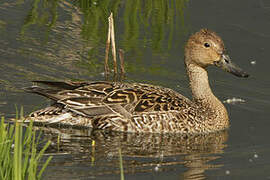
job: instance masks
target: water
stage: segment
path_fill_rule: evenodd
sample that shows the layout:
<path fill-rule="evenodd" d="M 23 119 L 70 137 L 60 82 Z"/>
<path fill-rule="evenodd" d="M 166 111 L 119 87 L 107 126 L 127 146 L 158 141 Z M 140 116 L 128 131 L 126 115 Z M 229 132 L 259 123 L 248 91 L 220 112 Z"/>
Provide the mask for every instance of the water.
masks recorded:
<path fill-rule="evenodd" d="M 230 116 L 231 126 L 228 131 L 218 133 L 207 136 L 183 137 L 164 135 L 141 135 L 71 130 L 45 129 L 45 137 L 51 139 L 54 143 L 47 153 L 55 155 L 44 175 L 44 179 L 120 179 L 119 148 L 123 159 L 123 166 L 126 179 L 258 179 L 270 179 L 269 165 L 270 159 L 269 129 L 270 84 L 267 79 L 270 74 L 268 69 L 270 52 L 267 43 L 270 39 L 269 29 L 270 3 L 265 0 L 242 0 L 234 1 L 230 0 L 217 2 L 211 0 L 201 1 L 186 1 L 182 0 L 166 2 L 133 1 L 20 1 L 11 0 L 1 3 L 0 8 L 0 114 L 8 118 L 14 117 L 15 105 L 24 107 L 26 113 L 48 105 L 50 102 L 41 97 L 24 93 L 21 88 L 31 85 L 31 80 L 103 80 L 103 61 L 104 57 L 108 15 L 112 10 L 115 15 L 116 40 L 117 46 L 125 51 L 125 59 L 128 82 L 145 82 L 169 87 L 190 97 L 187 79 L 183 63 L 183 51 L 184 43 L 190 34 L 204 27 L 214 30 L 223 38 L 229 54 L 234 62 L 252 75 L 247 79 L 240 79 L 213 67 L 209 68 L 209 77 L 214 92 L 222 101 L 232 97 L 244 99 L 245 103 L 226 104 Z"/>

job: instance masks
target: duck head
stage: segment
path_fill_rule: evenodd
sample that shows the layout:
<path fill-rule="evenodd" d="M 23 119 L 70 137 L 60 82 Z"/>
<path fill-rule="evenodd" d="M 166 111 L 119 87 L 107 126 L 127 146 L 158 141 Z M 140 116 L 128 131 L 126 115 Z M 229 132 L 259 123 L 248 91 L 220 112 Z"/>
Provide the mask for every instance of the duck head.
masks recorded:
<path fill-rule="evenodd" d="M 221 38 L 214 32 L 210 30 L 206 29 L 201 29 L 201 30 L 192 35 L 189 39 L 185 47 L 185 61 L 186 65 L 190 64 L 194 64 L 201 67 L 205 68 L 209 66 L 209 65 L 213 65 L 233 74 L 239 77 L 248 77 L 249 75 L 236 65 L 232 62 L 228 54 L 226 53 L 224 44 Z"/>

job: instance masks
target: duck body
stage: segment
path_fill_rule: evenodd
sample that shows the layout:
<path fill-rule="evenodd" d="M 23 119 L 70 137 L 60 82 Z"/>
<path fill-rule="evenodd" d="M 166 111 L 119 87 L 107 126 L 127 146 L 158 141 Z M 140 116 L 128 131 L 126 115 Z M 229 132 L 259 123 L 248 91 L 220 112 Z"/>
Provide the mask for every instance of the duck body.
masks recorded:
<path fill-rule="evenodd" d="M 87 127 L 97 129 L 103 129 L 117 131 L 134 132 L 169 133 L 197 133 L 210 132 L 223 129 L 228 126 L 228 118 L 224 119 L 222 124 L 213 123 L 219 114 L 208 107 L 205 108 L 198 104 L 190 100 L 178 93 L 168 88 L 146 84 L 136 83 L 124 83 L 100 81 L 98 82 L 58 82 L 36 81 L 37 82 L 51 86 L 51 88 L 43 88 L 36 85 L 26 89 L 27 91 L 39 94 L 47 97 L 53 100 L 52 106 L 33 112 L 26 119 L 41 122 L 48 124 L 55 124 L 59 123 L 76 127 Z"/>
<path fill-rule="evenodd" d="M 225 129 L 229 126 L 229 121 L 228 114 L 224 106 L 212 92 L 208 81 L 208 77 L 206 69 L 210 64 L 221 68 L 239 77 L 247 77 L 248 75 L 230 61 L 229 56 L 225 54 L 225 50 L 223 42 L 217 34 L 207 29 L 202 29 L 190 37 L 185 48 L 185 64 L 190 83 L 192 94 L 192 101 L 182 95 L 168 88 L 146 84 L 136 83 L 126 83 L 101 81 L 95 82 L 64 82 L 34 81 L 50 87 L 46 88 L 38 86 L 34 86 L 24 89 L 28 92 L 35 93 L 50 98 L 54 103 L 50 106 L 32 113 L 25 119 L 28 121 L 40 122 L 46 124 L 57 124 L 68 125 L 76 127 L 87 127 L 91 128 L 116 131 L 133 132 L 170 133 L 195 134 L 200 133 L 208 133 Z"/>

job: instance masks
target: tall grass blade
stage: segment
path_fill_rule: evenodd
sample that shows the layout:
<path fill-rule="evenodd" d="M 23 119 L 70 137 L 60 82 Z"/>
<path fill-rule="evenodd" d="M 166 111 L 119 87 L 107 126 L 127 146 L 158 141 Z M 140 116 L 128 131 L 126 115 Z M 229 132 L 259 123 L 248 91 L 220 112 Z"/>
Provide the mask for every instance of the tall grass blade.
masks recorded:
<path fill-rule="evenodd" d="M 23 109 L 21 109 L 19 113 L 17 106 L 15 106 L 16 110 L 16 118 L 17 118 L 14 124 L 6 124 L 4 121 L 4 117 L 1 118 L 0 125 L 0 179 L 24 180 L 37 179 L 41 179 L 42 175 L 49 163 L 53 156 L 48 157 L 46 161 L 41 166 L 40 164 L 46 149 L 47 149 L 51 142 L 49 141 L 43 146 L 42 150 L 38 152 L 36 148 L 40 145 L 41 139 L 41 132 L 38 135 L 36 139 L 36 131 L 33 130 L 33 123 L 31 122 L 28 127 L 26 127 L 24 133 L 23 131 L 21 123 L 17 120 L 19 117 L 23 118 Z"/>
<path fill-rule="evenodd" d="M 121 180 L 124 180 L 124 176 L 123 163 L 121 150 L 120 146 L 118 152 L 119 150 L 119 158 L 120 168 Z"/>
<path fill-rule="evenodd" d="M 21 160 L 22 156 L 21 155 L 22 152 L 21 147 L 22 149 L 21 145 L 22 141 L 21 143 L 21 128 L 18 122 L 15 122 L 15 137 L 14 152 L 13 156 L 14 162 L 14 170 L 13 177 L 14 175 L 14 180 L 20 180 L 22 179 L 21 176 L 22 175 L 21 170 Z"/>

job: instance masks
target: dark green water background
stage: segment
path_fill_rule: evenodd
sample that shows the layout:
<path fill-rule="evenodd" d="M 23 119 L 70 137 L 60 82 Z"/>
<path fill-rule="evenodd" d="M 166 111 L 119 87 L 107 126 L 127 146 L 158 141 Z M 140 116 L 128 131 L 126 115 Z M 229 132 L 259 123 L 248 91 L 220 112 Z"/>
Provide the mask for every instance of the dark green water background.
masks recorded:
<path fill-rule="evenodd" d="M 209 67 L 209 75 L 212 88 L 217 97 L 222 100 L 234 97 L 244 99 L 246 103 L 226 104 L 230 116 L 231 126 L 228 131 L 212 135 L 186 138 L 173 136 L 119 134 L 93 133 L 89 131 L 59 130 L 47 130 L 44 135 L 55 142 L 48 152 L 55 155 L 46 172 L 43 179 L 120 179 L 119 168 L 119 148 L 122 152 L 124 170 L 126 179 L 262 179 L 270 179 L 270 110 L 270 76 L 269 65 L 270 49 L 269 45 L 270 37 L 270 3 L 266 0 L 232 0 L 222 1 L 206 0 L 202 1 L 182 0 L 167 1 L 129 0 L 124 1 L 116 0 L 87 1 L 83 0 L 62 1 L 58 0 L 8 0 L 0 2 L 0 115 L 7 118 L 14 117 L 15 105 L 24 107 L 26 113 L 47 106 L 50 102 L 39 96 L 24 93 L 21 88 L 31 85 L 31 80 L 103 80 L 103 64 L 108 24 L 107 19 L 111 11 L 114 13 L 116 37 L 116 47 L 125 50 L 125 66 L 127 73 L 127 82 L 144 82 L 169 87 L 190 98 L 188 82 L 183 63 L 183 53 L 184 43 L 190 34 L 206 27 L 215 31 L 222 37 L 233 61 L 252 75 L 247 79 L 240 79 L 213 67 Z M 58 146 L 56 142 L 59 135 L 61 140 Z M 96 144 L 92 146 L 93 139 Z"/>

